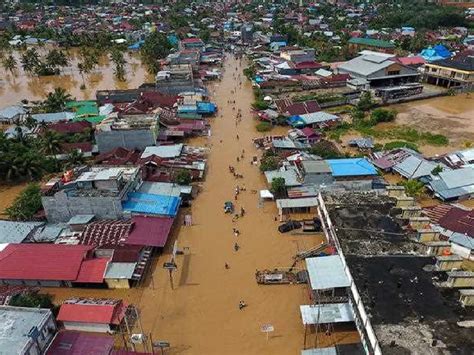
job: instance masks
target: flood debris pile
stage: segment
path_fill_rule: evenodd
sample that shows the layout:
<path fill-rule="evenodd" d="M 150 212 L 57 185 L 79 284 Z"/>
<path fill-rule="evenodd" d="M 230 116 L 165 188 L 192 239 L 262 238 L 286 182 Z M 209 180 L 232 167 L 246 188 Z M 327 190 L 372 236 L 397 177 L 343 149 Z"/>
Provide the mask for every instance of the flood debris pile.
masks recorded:
<path fill-rule="evenodd" d="M 373 328 L 383 354 L 469 354 L 473 347 L 472 324 L 474 313 L 472 308 L 461 306 L 460 296 L 470 284 L 468 271 L 458 275 L 452 267 L 445 266 L 446 263 L 456 261 L 464 268 L 460 258 L 454 255 L 430 254 L 421 247 L 422 242 L 416 242 L 415 222 L 421 218 L 405 215 L 403 208 L 396 207 L 407 198 L 403 196 L 394 198 L 384 194 L 354 193 L 325 194 L 324 200 L 345 256 L 347 264 Z M 447 282 L 457 276 L 457 281 Z M 412 206 L 407 209 L 417 208 Z"/>
<path fill-rule="evenodd" d="M 442 277 L 442 273 L 435 271 L 430 271 L 435 261 L 434 257 L 393 256 L 369 257 L 348 256 L 347 261 L 373 325 L 384 354 L 468 354 L 474 345 L 474 337 L 472 337 L 472 328 L 465 328 L 458 326 L 457 322 L 473 318 L 474 312 L 471 308 L 464 308 L 456 301 L 460 298 L 455 291 L 439 289 L 433 284 L 433 280 Z"/>
<path fill-rule="evenodd" d="M 371 193 L 353 193 L 326 194 L 325 198 L 331 218 L 337 229 L 338 236 L 345 255 L 381 255 L 414 254 L 418 252 L 419 246 L 410 239 L 410 235 L 403 227 L 396 217 L 400 210 L 395 207 L 396 201 L 388 196 Z"/>

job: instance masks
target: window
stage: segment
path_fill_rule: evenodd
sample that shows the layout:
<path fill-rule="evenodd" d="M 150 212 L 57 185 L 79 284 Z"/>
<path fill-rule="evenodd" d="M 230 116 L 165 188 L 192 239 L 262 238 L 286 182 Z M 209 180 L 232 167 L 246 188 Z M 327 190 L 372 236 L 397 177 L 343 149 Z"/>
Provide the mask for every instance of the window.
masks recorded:
<path fill-rule="evenodd" d="M 393 71 L 388 71 L 388 75 L 390 76 L 395 75 L 399 75 L 400 73 L 400 71 L 399 70 L 395 70 Z"/>

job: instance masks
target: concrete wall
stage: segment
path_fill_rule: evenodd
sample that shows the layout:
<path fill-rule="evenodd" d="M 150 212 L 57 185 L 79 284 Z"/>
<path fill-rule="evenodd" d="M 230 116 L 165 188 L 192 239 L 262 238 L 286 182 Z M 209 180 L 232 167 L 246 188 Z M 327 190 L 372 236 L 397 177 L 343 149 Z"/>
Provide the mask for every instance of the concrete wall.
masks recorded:
<path fill-rule="evenodd" d="M 109 289 L 128 289 L 130 288 L 130 284 L 128 279 L 106 279 L 105 281 Z"/>
<path fill-rule="evenodd" d="M 82 323 L 76 322 L 63 322 L 64 328 L 67 330 L 73 330 L 91 332 L 95 332 L 106 333 L 110 331 L 110 326 L 107 324 Z"/>
<path fill-rule="evenodd" d="M 120 198 L 118 196 L 114 197 L 107 197 L 103 196 L 97 197 L 89 197 L 85 196 L 75 197 L 68 197 L 63 191 L 59 191 L 53 196 L 42 196 L 42 202 L 47 218 L 49 222 L 67 222 L 72 216 L 80 214 L 91 214 L 95 215 L 97 219 L 114 219 L 122 217 L 122 207 Z"/>
<path fill-rule="evenodd" d="M 156 134 L 152 130 L 146 129 L 141 130 L 117 130 L 101 132 L 96 132 L 95 136 L 98 147 L 100 153 L 107 152 L 118 147 L 123 147 L 129 149 L 138 149 L 142 150 L 146 147 L 156 145 Z"/>

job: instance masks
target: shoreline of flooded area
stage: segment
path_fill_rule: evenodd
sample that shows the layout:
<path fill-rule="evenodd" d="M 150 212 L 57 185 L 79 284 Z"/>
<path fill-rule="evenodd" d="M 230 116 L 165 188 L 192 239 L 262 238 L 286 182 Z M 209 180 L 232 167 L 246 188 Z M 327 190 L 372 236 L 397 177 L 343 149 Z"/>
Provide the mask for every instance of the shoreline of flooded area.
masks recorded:
<path fill-rule="evenodd" d="M 277 210 L 274 202 L 267 202 L 259 208 L 258 194 L 251 192 L 267 187 L 264 177 L 257 165 L 249 164 L 252 157 L 259 154 L 251 139 L 261 134 L 255 131 L 255 121 L 250 111 L 253 95 L 251 84 L 241 76 L 243 64 L 232 58 L 225 61 L 223 80 L 212 84 L 210 91 L 219 108 L 218 116 L 212 119 L 212 136 L 193 140 L 191 144 L 207 144 L 210 148 L 207 177 L 200 185 L 201 191 L 189 209 L 181 212 L 178 224 L 162 255 L 155 259 L 150 275 L 141 288 L 126 290 L 42 289 L 54 295 L 57 302 L 71 296 L 118 297 L 136 304 L 141 312 L 141 321 L 145 332 L 150 333 L 153 339 L 171 342 L 167 354 L 286 354 L 299 352 L 303 347 L 304 332 L 299 305 L 310 304 L 308 287 L 304 284 L 292 285 L 258 285 L 255 278 L 256 270 L 290 267 L 296 252 L 316 246 L 324 239 L 322 235 L 302 236 L 278 233 Z M 338 331 L 328 335 L 322 333 L 318 338 L 318 346 L 359 342 L 357 331 Z M 168 271 L 163 268 L 164 263 L 170 261 L 175 239 L 184 254 L 176 257 L 177 269 L 172 275 L 173 289 Z M 231 215 L 224 214 L 223 203 L 229 200 L 235 202 L 237 211 L 245 207 L 245 216 L 233 223 Z M 267 339 L 261 328 L 265 324 L 273 324 L 275 330 Z M 185 213 L 192 214 L 193 226 L 184 226 L 182 220 Z M 246 188 L 234 201 L 234 189 L 237 184 Z M 237 179 L 227 170 L 231 164 L 243 178 Z M 234 116 L 240 107 L 243 120 L 236 125 Z M 308 338 L 308 347 L 316 345 L 313 333 Z M 239 303 L 242 299 L 248 306 L 240 311 Z M 232 233 L 235 227 L 241 232 L 238 238 Z M 233 250 L 236 241 L 241 248 L 237 251 Z M 235 109 L 227 102 L 235 99 Z M 244 158 L 237 162 L 236 157 L 241 156 L 244 150 Z M 242 77 L 240 87 L 238 75 Z M 301 262 L 297 267 L 305 268 Z"/>

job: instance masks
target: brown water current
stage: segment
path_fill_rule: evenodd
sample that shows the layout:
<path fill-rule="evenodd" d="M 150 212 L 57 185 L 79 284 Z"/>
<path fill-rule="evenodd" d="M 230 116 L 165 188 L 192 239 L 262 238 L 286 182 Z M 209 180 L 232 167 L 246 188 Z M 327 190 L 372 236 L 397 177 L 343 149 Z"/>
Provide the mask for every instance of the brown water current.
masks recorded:
<path fill-rule="evenodd" d="M 265 188 L 266 184 L 257 166 L 249 164 L 251 157 L 259 154 L 251 141 L 256 135 L 255 122 L 249 110 L 253 97 L 250 83 L 238 77 L 244 65 L 231 57 L 226 62 L 223 80 L 210 86 L 210 91 L 215 94 L 213 100 L 219 105 L 219 113 L 212 123 L 212 137 L 195 139 L 192 144 L 207 144 L 210 148 L 208 173 L 200 188 L 201 192 L 186 213 L 192 213 L 193 226 L 178 226 L 164 252 L 154 263 L 152 274 L 142 287 L 128 290 L 44 289 L 54 295 L 56 302 L 71 296 L 121 297 L 139 306 L 144 332 L 152 334 L 153 340 L 166 340 L 172 344 L 167 354 L 298 354 L 303 345 L 304 329 L 300 319 L 299 305 L 309 303 L 308 285 L 258 285 L 255 280 L 255 270 L 260 269 L 291 266 L 296 250 L 306 249 L 321 243 L 322 236 L 300 236 L 277 233 L 278 222 L 273 220 L 277 213 L 275 203 L 266 202 L 262 209 L 258 207 L 258 196 L 250 191 Z M 247 215 L 235 222 L 223 212 L 223 202 L 234 199 L 234 190 L 237 184 L 241 186 L 245 184 L 246 192 L 241 192 L 236 203 L 237 208 L 244 207 Z M 328 346 L 336 342 L 351 343 L 358 341 L 358 333 L 351 331 L 319 335 L 319 346 Z M 184 255 L 177 255 L 177 271 L 173 273 L 173 290 L 168 271 L 162 268 L 164 262 L 169 261 L 173 243 L 176 239 Z M 267 340 L 259 328 L 266 323 L 272 324 L 276 329 Z M 228 165 L 233 165 L 244 178 L 236 180 L 228 171 Z M 235 116 L 240 107 L 243 115 L 242 121 L 236 127 Z M 249 306 L 240 311 L 238 305 L 241 299 Z M 314 336 L 309 336 L 308 345 L 315 346 Z M 232 231 L 234 227 L 240 230 L 240 236 L 235 237 Z M 244 159 L 237 163 L 236 157 L 241 155 L 245 149 Z M 227 102 L 235 99 L 235 110 Z M 236 252 L 233 244 L 237 242 L 241 248 Z"/>

